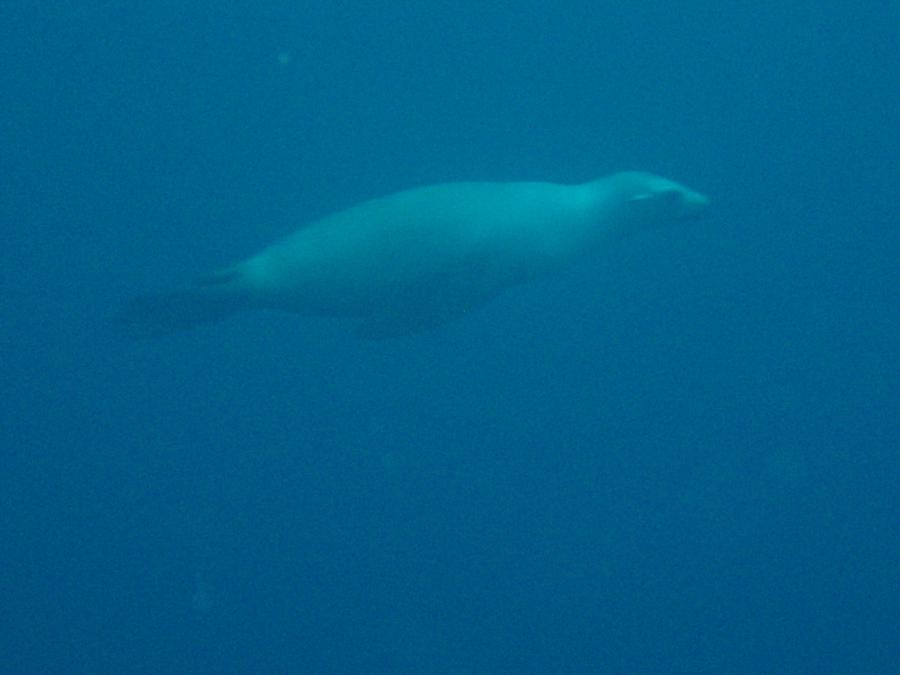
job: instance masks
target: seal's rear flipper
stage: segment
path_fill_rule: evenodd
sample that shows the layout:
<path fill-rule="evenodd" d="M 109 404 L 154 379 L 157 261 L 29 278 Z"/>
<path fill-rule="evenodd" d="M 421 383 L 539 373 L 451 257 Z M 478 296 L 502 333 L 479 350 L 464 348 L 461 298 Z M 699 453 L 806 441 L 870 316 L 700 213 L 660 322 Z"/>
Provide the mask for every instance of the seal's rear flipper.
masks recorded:
<path fill-rule="evenodd" d="M 140 296 L 127 303 L 112 319 L 122 334 L 133 339 L 158 337 L 190 329 L 201 325 L 219 321 L 247 307 L 241 293 L 235 288 L 238 274 L 235 270 L 226 270 L 201 280 L 195 287 L 169 292 Z"/>

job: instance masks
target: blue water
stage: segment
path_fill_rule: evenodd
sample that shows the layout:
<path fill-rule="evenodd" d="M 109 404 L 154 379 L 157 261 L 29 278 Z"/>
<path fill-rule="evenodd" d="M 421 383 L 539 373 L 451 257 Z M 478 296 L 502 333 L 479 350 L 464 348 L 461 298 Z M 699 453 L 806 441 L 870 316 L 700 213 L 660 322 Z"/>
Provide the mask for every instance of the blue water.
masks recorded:
<path fill-rule="evenodd" d="M 879 3 L 813 2 L 394 2 L 4 0 L 0 13 L 0 673 L 892 673 L 900 661 L 900 300 L 898 10 Z M 245 256 L 304 222 L 369 197 L 416 185 L 449 180 L 587 180 L 625 167 L 657 172 L 711 195 L 713 206 L 704 220 L 639 236 L 566 276 L 513 290 L 473 315 L 425 335 L 372 343 L 355 341 L 343 325 L 285 315 L 249 315 L 163 340 L 129 343 L 110 330 L 109 317 L 133 294 L 175 287 Z"/>

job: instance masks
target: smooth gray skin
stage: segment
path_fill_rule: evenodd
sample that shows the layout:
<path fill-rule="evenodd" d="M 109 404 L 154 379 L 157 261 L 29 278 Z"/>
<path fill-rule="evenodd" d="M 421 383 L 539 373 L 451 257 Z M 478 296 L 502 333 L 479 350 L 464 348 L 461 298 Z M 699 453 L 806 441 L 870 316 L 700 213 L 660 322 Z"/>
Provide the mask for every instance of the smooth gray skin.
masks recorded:
<path fill-rule="evenodd" d="M 137 298 L 119 314 L 118 323 L 132 337 L 162 335 L 223 318 L 239 310 L 257 308 L 279 309 L 304 314 L 355 319 L 357 335 L 372 338 L 404 335 L 439 325 L 472 309 L 511 286 L 568 267 L 631 232 L 672 223 L 699 212 L 709 203 L 706 197 L 668 179 L 642 172 L 622 172 L 576 186 L 534 182 L 500 183 L 449 183 L 418 188 L 365 202 L 312 223 L 231 268 L 218 272 L 186 290 Z"/>

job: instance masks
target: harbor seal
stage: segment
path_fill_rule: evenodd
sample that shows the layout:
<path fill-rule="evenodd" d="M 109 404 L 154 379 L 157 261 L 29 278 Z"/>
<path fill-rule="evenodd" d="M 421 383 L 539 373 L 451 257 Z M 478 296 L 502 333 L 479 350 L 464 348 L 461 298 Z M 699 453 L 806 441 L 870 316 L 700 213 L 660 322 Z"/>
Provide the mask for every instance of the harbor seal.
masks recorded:
<path fill-rule="evenodd" d="M 358 336 L 370 338 L 397 336 L 418 332 L 444 323 L 486 302 L 504 289 L 567 268 L 629 233 L 671 223 L 700 212 L 709 202 L 705 196 L 671 180 L 645 172 L 629 171 L 574 185 L 539 182 L 477 182 L 440 184 L 412 189 L 368 201 L 315 221 L 240 263 L 206 277 L 187 289 L 135 298 L 115 317 L 125 334 L 137 338 L 163 335 L 221 319 L 244 309 L 279 309 L 307 315 L 339 317 L 354 321 Z"/>

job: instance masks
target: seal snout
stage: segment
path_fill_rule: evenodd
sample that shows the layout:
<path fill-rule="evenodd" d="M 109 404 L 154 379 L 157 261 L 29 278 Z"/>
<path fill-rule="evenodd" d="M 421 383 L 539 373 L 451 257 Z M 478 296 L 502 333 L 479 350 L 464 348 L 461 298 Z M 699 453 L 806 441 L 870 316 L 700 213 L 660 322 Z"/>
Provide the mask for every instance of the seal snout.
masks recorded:
<path fill-rule="evenodd" d="M 681 202 L 684 214 L 689 216 L 698 214 L 704 211 L 709 205 L 710 201 L 708 197 L 701 193 L 686 189 L 682 194 Z"/>

